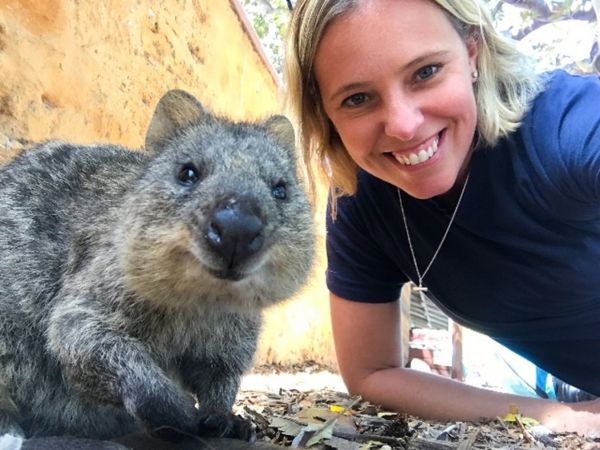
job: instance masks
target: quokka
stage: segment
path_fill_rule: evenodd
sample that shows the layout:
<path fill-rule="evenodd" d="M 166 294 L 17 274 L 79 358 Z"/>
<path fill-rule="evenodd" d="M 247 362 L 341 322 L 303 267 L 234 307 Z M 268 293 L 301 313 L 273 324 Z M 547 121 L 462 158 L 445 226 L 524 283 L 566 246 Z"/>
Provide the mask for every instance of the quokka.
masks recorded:
<path fill-rule="evenodd" d="M 48 142 L 23 152 L 0 168 L 0 434 L 31 438 L 58 436 L 103 440 L 140 432 L 168 439 L 180 432 L 190 435 L 253 438 L 251 425 L 231 412 L 241 375 L 250 367 L 259 334 L 263 309 L 292 296 L 306 283 L 314 257 L 314 232 L 310 204 L 298 178 L 292 125 L 284 116 L 273 116 L 261 123 L 234 123 L 211 114 L 190 94 L 177 90 L 167 92 L 158 104 L 146 134 L 146 153 L 112 145 L 77 146 L 59 142 Z"/>

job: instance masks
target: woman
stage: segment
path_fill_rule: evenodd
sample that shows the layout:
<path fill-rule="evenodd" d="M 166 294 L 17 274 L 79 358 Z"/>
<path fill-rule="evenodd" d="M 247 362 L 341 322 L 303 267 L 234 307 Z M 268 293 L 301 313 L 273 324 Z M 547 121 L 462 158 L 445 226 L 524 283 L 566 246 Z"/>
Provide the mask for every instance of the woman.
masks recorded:
<path fill-rule="evenodd" d="M 427 291 L 453 320 L 488 335 L 564 381 L 593 394 L 600 395 L 600 171 L 600 83 L 597 77 L 575 77 L 559 71 L 537 78 L 526 59 L 494 29 L 489 16 L 477 0 L 305 0 L 298 3 L 290 24 L 286 62 L 287 99 L 290 113 L 298 123 L 305 160 L 317 159 L 328 176 L 331 190 L 327 240 L 328 264 L 327 277 L 336 350 L 340 370 L 349 391 L 385 407 L 430 419 L 465 420 L 506 415 L 509 403 L 517 403 L 521 412 L 555 431 L 600 432 L 600 401 L 565 404 L 489 391 L 401 367 L 399 293 L 402 285 L 411 280 L 421 292 Z"/>

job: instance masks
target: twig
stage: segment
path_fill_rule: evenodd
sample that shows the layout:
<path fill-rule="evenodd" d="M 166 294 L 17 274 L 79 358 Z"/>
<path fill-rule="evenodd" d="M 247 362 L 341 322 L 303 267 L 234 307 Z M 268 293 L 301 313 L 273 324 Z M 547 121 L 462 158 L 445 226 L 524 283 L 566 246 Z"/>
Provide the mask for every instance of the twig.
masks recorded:
<path fill-rule="evenodd" d="M 527 443 L 532 444 L 534 440 L 530 433 L 526 430 L 524 426 L 519 417 L 520 416 L 515 415 L 515 420 L 522 432 L 524 437 L 527 442 Z"/>
<path fill-rule="evenodd" d="M 479 435 L 480 431 L 481 430 L 477 429 L 474 433 L 473 432 L 469 438 L 462 442 L 460 444 L 457 450 L 470 450 L 475 441 Z"/>
<path fill-rule="evenodd" d="M 306 445 L 308 448 L 318 442 L 331 430 L 332 434 L 334 426 L 338 418 L 342 416 L 349 410 L 363 399 L 359 395 L 352 398 L 350 402 L 346 405 L 340 413 L 326 421 L 324 425 L 318 430 L 314 434 L 307 442 Z"/>
<path fill-rule="evenodd" d="M 398 445 L 400 439 L 398 438 L 391 437 L 374 434 L 361 434 L 355 433 L 334 431 L 332 434 L 333 436 L 341 438 L 358 442 L 377 441 L 386 444 Z"/>
<path fill-rule="evenodd" d="M 253 410 L 247 406 L 244 406 L 243 410 L 247 413 L 263 426 L 268 427 L 270 426 L 270 422 L 261 414 Z"/>

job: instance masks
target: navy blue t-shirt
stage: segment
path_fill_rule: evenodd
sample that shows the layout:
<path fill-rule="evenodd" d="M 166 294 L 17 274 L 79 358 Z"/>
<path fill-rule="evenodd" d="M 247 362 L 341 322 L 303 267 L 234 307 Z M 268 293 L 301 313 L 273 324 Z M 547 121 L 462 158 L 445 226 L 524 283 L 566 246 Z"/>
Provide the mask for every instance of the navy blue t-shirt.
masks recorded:
<path fill-rule="evenodd" d="M 492 148 L 480 148 L 473 155 L 468 184 L 449 234 L 423 282 L 440 308 L 458 323 L 488 335 L 568 383 L 600 397 L 600 80 L 597 76 L 580 77 L 557 71 L 551 74 L 547 87 L 536 99 L 518 130 Z M 409 248 L 396 188 L 360 170 L 356 195 L 339 198 L 337 220 L 332 222 L 328 214 L 327 254 L 328 258 L 327 283 L 330 290 L 339 297 L 358 302 L 396 302 L 404 282 L 418 280 Z M 421 274 L 429 263 L 447 228 L 452 212 L 435 199 L 419 200 L 402 193 L 411 238 Z"/>

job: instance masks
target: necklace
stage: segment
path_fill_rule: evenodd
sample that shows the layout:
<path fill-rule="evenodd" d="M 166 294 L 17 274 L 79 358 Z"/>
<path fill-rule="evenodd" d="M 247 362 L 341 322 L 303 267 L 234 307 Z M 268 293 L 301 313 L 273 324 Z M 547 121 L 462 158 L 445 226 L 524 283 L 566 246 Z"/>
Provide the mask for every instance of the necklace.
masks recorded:
<path fill-rule="evenodd" d="M 448 234 L 458 210 L 469 179 L 470 171 L 469 171 L 466 178 L 458 200 L 447 227 L 441 240 L 429 263 L 422 274 L 420 273 L 415 255 L 414 249 L 412 244 L 402 199 L 401 190 L 397 189 L 400 206 L 408 241 L 409 246 L 418 279 L 418 286 L 413 283 L 412 290 L 420 293 L 422 298 L 423 293 L 428 291 L 427 287 L 424 287 L 422 283 L 423 279 L 429 270 L 436 258 Z"/>

